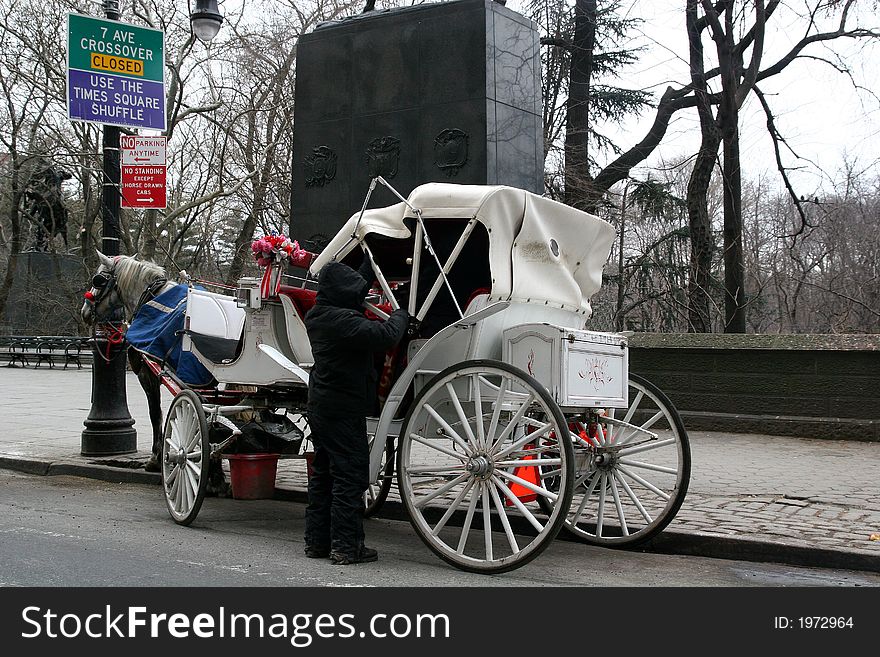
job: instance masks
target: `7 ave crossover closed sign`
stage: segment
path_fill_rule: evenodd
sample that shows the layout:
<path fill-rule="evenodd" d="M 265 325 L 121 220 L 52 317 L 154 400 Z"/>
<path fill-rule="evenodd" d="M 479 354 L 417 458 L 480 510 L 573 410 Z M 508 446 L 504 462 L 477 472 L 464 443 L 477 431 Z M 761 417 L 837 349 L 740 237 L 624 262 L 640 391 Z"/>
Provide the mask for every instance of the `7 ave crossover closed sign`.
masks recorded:
<path fill-rule="evenodd" d="M 164 75 L 164 34 L 161 30 L 71 13 L 68 17 L 68 115 L 70 119 L 119 126 L 162 130 L 166 128 Z"/>
<path fill-rule="evenodd" d="M 122 207 L 162 209 L 166 207 L 166 137 L 129 136 L 121 135 L 120 140 Z"/>

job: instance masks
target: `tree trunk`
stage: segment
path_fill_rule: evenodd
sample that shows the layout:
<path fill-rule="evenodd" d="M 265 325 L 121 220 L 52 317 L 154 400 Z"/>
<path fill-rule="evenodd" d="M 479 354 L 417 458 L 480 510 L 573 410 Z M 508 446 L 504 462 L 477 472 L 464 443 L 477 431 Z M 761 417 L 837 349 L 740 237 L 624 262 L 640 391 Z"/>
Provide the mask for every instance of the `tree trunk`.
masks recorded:
<path fill-rule="evenodd" d="M 687 187 L 686 203 L 691 241 L 688 288 L 688 332 L 711 332 L 711 302 L 710 289 L 712 256 L 714 248 L 711 220 L 708 213 L 708 193 L 712 173 L 721 139 L 721 135 L 713 116 L 705 76 L 704 57 L 697 11 L 698 0 L 688 0 L 686 11 L 686 22 L 689 44 L 689 60 L 692 84 L 700 121 L 702 140 Z"/>
<path fill-rule="evenodd" d="M 624 330 L 624 324 L 625 314 L 623 310 L 625 298 L 625 286 L 624 267 L 625 263 L 624 248 L 626 224 L 626 212 L 628 191 L 629 185 L 627 184 L 623 191 L 620 212 L 620 221 L 618 239 L 618 274 L 617 297 L 617 303 L 615 315 L 615 329 L 617 332 Z"/>
<path fill-rule="evenodd" d="M 723 167 L 724 191 L 724 231 L 725 299 L 725 333 L 746 333 L 745 300 L 745 273 L 742 237 L 743 230 L 742 215 L 740 153 L 739 152 L 739 133 L 737 128 L 738 112 L 734 109 L 734 116 L 725 118 L 732 123 L 733 129 L 728 131 L 724 138 Z"/>
<path fill-rule="evenodd" d="M 688 182 L 686 203 L 691 241 L 691 250 L 688 286 L 688 331 L 698 333 L 711 332 L 711 299 L 710 292 L 712 256 L 714 249 L 711 220 L 709 216 L 707 199 L 709 186 L 720 141 L 720 136 L 715 126 L 704 127 L 702 144 Z"/>
<path fill-rule="evenodd" d="M 12 171 L 10 186 L 10 203 L 8 211 L 8 216 L 11 227 L 11 238 L 9 242 L 9 253 L 6 270 L 0 285 L 0 321 L 3 317 L 11 288 L 14 282 L 17 269 L 18 258 L 23 245 L 21 219 L 19 209 L 24 192 L 20 188 L 18 166 L 16 162 L 17 157 L 14 153 L 10 159 L 10 164 Z"/>
<path fill-rule="evenodd" d="M 576 0 L 575 9 L 575 28 L 571 54 L 565 145 L 565 203 L 573 207 L 584 210 L 588 209 L 588 189 L 590 185 L 590 177 L 588 153 L 589 97 L 593 63 L 593 52 L 595 45 L 597 0 Z"/>

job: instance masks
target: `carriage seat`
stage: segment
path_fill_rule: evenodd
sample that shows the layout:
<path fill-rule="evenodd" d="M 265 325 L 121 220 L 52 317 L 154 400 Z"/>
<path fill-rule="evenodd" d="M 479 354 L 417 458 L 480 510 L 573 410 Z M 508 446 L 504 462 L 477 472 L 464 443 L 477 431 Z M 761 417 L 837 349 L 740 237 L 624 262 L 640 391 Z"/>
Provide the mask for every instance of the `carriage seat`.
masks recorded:
<path fill-rule="evenodd" d="M 188 296 L 185 327 L 197 349 L 204 357 L 215 363 L 229 362 L 235 359 L 239 351 L 246 311 L 238 307 L 236 298 L 234 297 L 191 288 Z"/>
<path fill-rule="evenodd" d="M 293 303 L 301 319 L 304 319 L 307 312 L 314 306 L 317 292 L 311 289 L 284 285 L 280 285 L 279 295 L 287 296 Z"/>

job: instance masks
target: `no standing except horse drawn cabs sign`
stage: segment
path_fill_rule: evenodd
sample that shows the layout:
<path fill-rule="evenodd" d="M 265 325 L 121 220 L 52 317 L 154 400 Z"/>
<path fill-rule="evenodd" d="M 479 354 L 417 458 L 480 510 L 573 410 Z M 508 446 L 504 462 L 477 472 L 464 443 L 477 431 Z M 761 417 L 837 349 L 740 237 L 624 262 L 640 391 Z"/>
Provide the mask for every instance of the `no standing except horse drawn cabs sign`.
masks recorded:
<path fill-rule="evenodd" d="M 111 125 L 160 130 L 166 129 L 164 77 L 164 31 L 72 13 L 68 17 L 68 115 L 70 119 Z"/>
<path fill-rule="evenodd" d="M 122 207 L 139 208 L 166 208 L 166 136 L 133 136 L 121 135 L 120 140 L 121 183 Z"/>

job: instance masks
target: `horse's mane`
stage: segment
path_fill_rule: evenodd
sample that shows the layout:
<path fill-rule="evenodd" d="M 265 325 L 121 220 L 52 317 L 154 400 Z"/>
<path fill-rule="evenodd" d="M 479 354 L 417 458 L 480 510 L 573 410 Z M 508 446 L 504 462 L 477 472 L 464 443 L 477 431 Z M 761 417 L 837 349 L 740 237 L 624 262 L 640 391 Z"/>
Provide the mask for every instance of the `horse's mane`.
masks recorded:
<path fill-rule="evenodd" d="M 131 256 L 120 256 L 114 268 L 118 287 L 124 298 L 124 303 L 132 309 L 144 291 L 155 280 L 161 278 L 167 278 L 165 269 L 156 263 L 138 260 Z"/>

